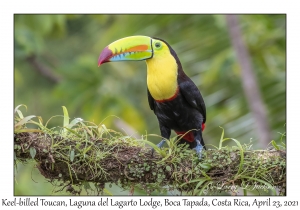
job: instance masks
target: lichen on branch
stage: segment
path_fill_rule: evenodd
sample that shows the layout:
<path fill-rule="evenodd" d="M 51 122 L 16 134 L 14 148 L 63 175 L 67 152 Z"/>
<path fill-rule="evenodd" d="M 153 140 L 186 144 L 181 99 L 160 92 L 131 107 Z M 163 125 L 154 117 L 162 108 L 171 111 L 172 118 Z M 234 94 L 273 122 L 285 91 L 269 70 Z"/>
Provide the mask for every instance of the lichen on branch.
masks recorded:
<path fill-rule="evenodd" d="M 162 192 L 174 190 L 193 195 L 217 195 L 225 192 L 235 195 L 241 188 L 244 193 L 263 190 L 275 194 L 284 195 L 286 186 L 286 153 L 283 147 L 279 148 L 278 145 L 273 145 L 278 150 L 250 150 L 250 145 L 242 145 L 235 139 L 237 146 L 222 146 L 222 142 L 230 138 L 224 139 L 222 134 L 221 141 L 218 149 L 204 151 L 202 159 L 199 159 L 194 150 L 187 149 L 187 145 L 177 144 L 177 138 L 175 137 L 167 141 L 167 147 L 159 149 L 145 137 L 137 139 L 109 129 L 104 125 L 97 125 L 77 118 L 70 122 L 66 108 L 64 108 L 63 127 L 48 128 L 47 123 L 43 124 L 42 118 L 32 115 L 25 118 L 19 110 L 20 105 L 16 109 L 14 145 L 15 162 L 25 162 L 34 159 L 41 174 L 52 183 L 59 183 L 60 189 L 75 194 L 80 194 L 83 187 L 87 188 L 91 182 L 96 188 L 95 194 L 102 194 L 106 183 L 114 183 L 133 194 L 135 186 L 150 195 L 154 191 Z M 39 128 L 26 128 L 29 123 L 37 125 Z M 151 147 L 156 149 L 152 156 Z M 39 120 L 34 121 L 35 117 Z"/>
<path fill-rule="evenodd" d="M 52 181 L 58 180 L 68 185 L 75 185 L 80 186 L 86 182 L 92 182 L 101 187 L 106 183 L 115 183 L 125 189 L 129 189 L 133 186 L 137 186 L 143 189 L 149 194 L 154 190 L 167 186 L 169 190 L 176 189 L 194 194 L 207 188 L 205 192 L 210 193 L 218 193 L 224 191 L 233 191 L 232 186 L 253 186 L 256 184 L 279 188 L 284 193 L 286 180 L 285 155 L 285 151 L 244 151 L 244 160 L 242 172 L 237 174 L 240 162 L 240 151 L 235 148 L 224 148 L 220 150 L 209 150 L 205 152 L 203 159 L 199 161 L 194 151 L 183 147 L 177 147 L 176 151 L 172 151 L 170 155 L 163 157 L 156 153 L 152 156 L 149 147 L 134 145 L 127 142 L 133 139 L 121 139 L 113 144 L 108 144 L 109 139 L 104 138 L 81 141 L 70 139 L 57 135 L 51 136 L 47 134 L 39 133 L 19 133 L 15 135 L 15 155 L 17 160 L 23 161 L 27 161 L 32 158 L 33 154 L 39 170 L 44 177 Z"/>

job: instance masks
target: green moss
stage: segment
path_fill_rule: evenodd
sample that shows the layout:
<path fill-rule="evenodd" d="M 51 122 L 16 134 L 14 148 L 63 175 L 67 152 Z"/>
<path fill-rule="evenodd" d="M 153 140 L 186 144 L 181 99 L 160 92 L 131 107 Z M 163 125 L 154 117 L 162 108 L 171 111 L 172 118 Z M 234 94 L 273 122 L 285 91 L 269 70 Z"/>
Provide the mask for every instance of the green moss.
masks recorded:
<path fill-rule="evenodd" d="M 285 170 L 286 164 L 284 159 L 280 157 L 272 157 L 272 161 L 267 162 L 258 155 L 249 149 L 252 146 L 246 145 L 227 147 L 222 147 L 218 150 L 213 150 L 203 151 L 203 157 L 200 161 L 194 150 L 187 149 L 187 145 L 177 144 L 177 137 L 173 138 L 167 141 L 168 146 L 159 151 L 161 155 L 151 162 L 145 152 L 139 152 L 147 150 L 145 146 L 146 140 L 138 140 L 125 136 L 121 133 L 107 128 L 104 124 L 97 125 L 91 122 L 79 121 L 71 126 L 68 124 L 62 127 L 49 128 L 40 121 L 36 121 L 30 120 L 17 129 L 23 129 L 26 133 L 26 123 L 31 123 L 37 125 L 39 130 L 45 134 L 40 137 L 37 135 L 36 141 L 44 142 L 48 146 L 40 149 L 47 156 L 55 157 L 58 161 L 53 164 L 51 158 L 46 158 L 45 163 L 50 163 L 56 167 L 58 163 L 64 163 L 64 170 L 68 172 L 69 180 L 74 192 L 78 193 L 82 187 L 83 183 L 88 187 L 85 179 L 93 180 L 95 177 L 102 178 L 102 180 L 109 180 L 107 176 L 108 172 L 106 168 L 111 168 L 111 170 L 116 170 L 116 178 L 115 183 L 125 189 L 130 189 L 133 185 L 143 190 L 149 194 L 154 191 L 165 192 L 166 185 L 169 189 L 174 188 L 187 193 L 195 195 L 202 194 L 207 191 L 211 194 L 216 194 L 220 191 L 211 187 L 220 184 L 215 181 L 216 177 L 223 177 L 222 187 L 230 186 L 236 182 L 243 183 L 254 184 L 253 180 L 265 182 L 271 185 L 275 185 L 275 181 L 270 178 L 272 173 L 276 170 L 282 173 L 279 178 L 280 182 L 285 180 Z M 21 153 L 23 149 L 30 144 L 26 143 L 22 144 L 24 138 L 20 135 L 15 140 L 15 144 L 14 148 L 16 156 Z M 103 161 L 111 158 L 117 159 L 121 163 L 122 171 L 113 167 L 106 167 L 111 163 L 108 161 Z M 66 179 L 61 171 L 56 173 L 51 172 L 51 180 L 59 180 L 65 182 L 62 178 Z M 96 184 L 99 188 L 98 191 L 103 192 L 104 186 Z M 78 174 L 87 174 L 86 177 L 78 177 Z M 21 121 L 20 116 L 16 116 L 16 122 Z M 251 177 L 251 179 L 243 179 L 240 177 Z M 130 156 L 130 160 L 125 159 Z M 124 178 L 119 178 L 119 174 Z M 172 183 L 168 182 L 172 179 Z M 78 189 L 74 188 L 76 185 Z"/>

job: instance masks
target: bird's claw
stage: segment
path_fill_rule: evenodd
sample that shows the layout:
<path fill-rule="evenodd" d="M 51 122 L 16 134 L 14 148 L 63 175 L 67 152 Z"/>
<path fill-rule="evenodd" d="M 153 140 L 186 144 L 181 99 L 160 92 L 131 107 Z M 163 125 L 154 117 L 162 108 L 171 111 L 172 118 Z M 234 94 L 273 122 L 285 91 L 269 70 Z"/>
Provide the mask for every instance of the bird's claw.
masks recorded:
<path fill-rule="evenodd" d="M 156 147 L 161 148 L 163 146 L 166 140 L 164 139 L 156 145 L 158 146 Z M 151 154 L 153 157 L 154 149 L 155 148 L 152 148 L 151 150 Z"/>

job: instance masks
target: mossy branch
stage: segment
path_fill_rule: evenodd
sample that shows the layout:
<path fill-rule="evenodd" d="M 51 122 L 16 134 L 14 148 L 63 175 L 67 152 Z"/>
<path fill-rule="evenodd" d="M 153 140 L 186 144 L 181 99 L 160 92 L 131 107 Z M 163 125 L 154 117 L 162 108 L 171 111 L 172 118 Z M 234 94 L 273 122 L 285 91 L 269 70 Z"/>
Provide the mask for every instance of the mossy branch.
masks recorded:
<path fill-rule="evenodd" d="M 222 147 L 222 149 L 210 150 L 204 152 L 201 162 L 194 151 L 172 143 L 176 140 L 170 140 L 169 148 L 164 149 L 164 158 L 157 153 L 152 156 L 149 148 L 141 141 L 134 143 L 132 138 L 119 136 L 112 138 L 84 138 L 69 130 L 69 134 L 46 134 L 42 132 L 25 132 L 15 133 L 14 144 L 15 160 L 26 161 L 33 158 L 37 163 L 37 167 L 43 176 L 51 181 L 61 181 L 69 192 L 77 193 L 72 186 L 81 186 L 88 182 L 93 182 L 101 194 L 105 183 L 115 183 L 125 189 L 130 189 L 134 186 L 144 189 L 148 194 L 160 188 L 171 190 L 175 189 L 193 194 L 214 194 L 226 192 L 236 193 L 238 188 L 250 191 L 257 186 L 270 190 L 274 194 L 285 194 L 286 180 L 286 152 L 281 150 L 267 151 L 255 151 L 237 147 Z"/>

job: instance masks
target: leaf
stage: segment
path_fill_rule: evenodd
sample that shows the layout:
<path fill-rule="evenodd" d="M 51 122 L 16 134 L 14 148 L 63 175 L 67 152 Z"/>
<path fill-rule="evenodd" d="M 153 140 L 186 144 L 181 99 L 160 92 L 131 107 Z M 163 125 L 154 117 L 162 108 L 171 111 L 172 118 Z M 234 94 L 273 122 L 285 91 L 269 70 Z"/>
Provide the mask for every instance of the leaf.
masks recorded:
<path fill-rule="evenodd" d="M 200 170 L 201 174 L 208 180 L 211 180 L 211 176 L 210 178 L 204 171 Z"/>
<path fill-rule="evenodd" d="M 24 118 L 24 117 L 21 111 L 20 110 L 16 110 L 21 120 L 22 119 Z"/>
<path fill-rule="evenodd" d="M 64 115 L 63 125 L 64 129 L 64 133 L 68 132 L 67 131 L 66 127 L 69 125 L 69 117 L 67 109 L 65 106 L 62 106 Z"/>
<path fill-rule="evenodd" d="M 14 133 L 18 133 L 29 132 L 34 132 L 45 133 L 41 130 L 37 129 L 18 129 L 20 130 L 15 130 Z"/>
<path fill-rule="evenodd" d="M 218 126 L 222 129 L 221 139 L 220 137 L 219 146 L 219 151 L 222 147 L 222 144 L 224 136 L 224 131 L 223 127 Z"/>
<path fill-rule="evenodd" d="M 243 191 L 243 195 L 246 196 L 247 196 L 247 189 L 244 188 Z"/>
<path fill-rule="evenodd" d="M 74 126 L 78 123 L 83 121 L 84 120 L 80 118 L 76 118 L 72 120 L 70 124 L 69 123 L 67 127 L 69 128 L 72 128 Z"/>
<path fill-rule="evenodd" d="M 286 146 L 284 142 L 283 141 L 283 137 L 287 136 L 285 135 L 285 131 L 284 133 L 280 133 L 281 135 L 280 141 L 284 148 L 286 148 Z"/>
<path fill-rule="evenodd" d="M 222 129 L 221 140 L 220 138 L 219 149 L 223 148 L 222 147 L 222 144 L 223 142 L 228 140 L 232 140 L 236 143 L 240 150 L 240 162 L 238 171 L 236 175 L 237 177 L 238 173 L 239 175 L 243 167 L 244 157 L 244 151 L 241 144 L 240 143 L 240 142 L 235 139 L 231 138 L 227 138 L 223 139 L 224 135 L 224 130 L 221 126 L 220 128 Z"/>
<path fill-rule="evenodd" d="M 43 120 L 41 116 L 37 116 L 38 120 L 39 120 L 40 126 L 43 126 Z"/>
<path fill-rule="evenodd" d="M 25 117 L 16 124 L 15 125 L 14 127 L 16 128 L 17 127 L 27 123 L 28 121 L 34 117 L 37 117 L 35 115 L 32 115 Z"/>
<path fill-rule="evenodd" d="M 90 183 L 85 181 L 83 184 L 86 191 L 89 189 L 92 189 L 90 185 Z"/>
<path fill-rule="evenodd" d="M 209 170 L 211 167 L 212 166 L 208 163 L 199 163 L 200 166 L 204 169 L 205 169 Z"/>
<path fill-rule="evenodd" d="M 66 127 L 63 128 L 65 129 L 77 136 L 81 138 L 82 138 L 82 136 L 73 130 Z"/>
<path fill-rule="evenodd" d="M 280 149 L 277 144 L 273 139 L 271 142 L 273 147 L 277 150 L 281 150 Z"/>
<path fill-rule="evenodd" d="M 92 137 L 94 138 L 93 132 L 90 130 L 88 128 L 84 123 L 80 123 L 84 126 L 83 127 L 88 134 Z"/>
<path fill-rule="evenodd" d="M 27 110 L 27 106 L 23 104 L 21 104 L 17 106 L 14 111 L 16 113 L 22 105 L 23 106 L 26 108 L 26 112 Z"/>
<path fill-rule="evenodd" d="M 208 181 L 201 189 L 198 195 L 202 195 L 205 189 L 208 185 L 212 183 L 212 181 Z"/>
<path fill-rule="evenodd" d="M 99 137 L 102 138 L 102 135 L 105 133 L 109 133 L 109 132 L 105 125 L 103 123 L 100 127 L 99 125 L 98 128 Z"/>
<path fill-rule="evenodd" d="M 34 147 L 30 147 L 30 154 L 32 158 L 33 160 L 36 154 L 36 149 Z"/>
<path fill-rule="evenodd" d="M 166 152 L 158 147 L 158 146 L 151 142 L 146 140 L 137 140 L 135 141 L 140 141 L 145 143 L 152 147 L 155 151 L 163 157 L 166 157 Z"/>
<path fill-rule="evenodd" d="M 44 127 L 47 127 L 48 123 L 54 118 L 57 117 L 61 117 L 61 115 L 55 115 L 51 117 L 50 117 L 46 123 Z"/>
<path fill-rule="evenodd" d="M 235 139 L 231 138 L 227 138 L 223 139 L 223 142 L 227 140 L 233 140 L 238 146 L 240 150 L 240 162 L 238 171 L 236 175 L 236 177 L 239 173 L 240 175 L 241 169 L 242 171 L 244 160 L 244 151 L 241 144 L 240 143 L 240 142 Z"/>
<path fill-rule="evenodd" d="M 166 170 L 169 171 L 171 171 L 171 167 L 170 166 L 166 166 Z"/>
<path fill-rule="evenodd" d="M 73 150 L 71 150 L 70 155 L 70 160 L 72 163 L 75 157 L 75 151 Z"/>
<path fill-rule="evenodd" d="M 195 179 L 185 183 L 181 184 L 180 187 L 182 187 L 183 186 L 191 183 L 204 181 L 208 181 L 208 179 L 206 178 L 198 178 L 200 179 Z"/>
<path fill-rule="evenodd" d="M 198 179 L 199 181 L 196 186 L 194 190 L 197 190 L 201 185 L 207 181 L 209 181 L 205 178 L 201 178 L 203 179 Z"/>

